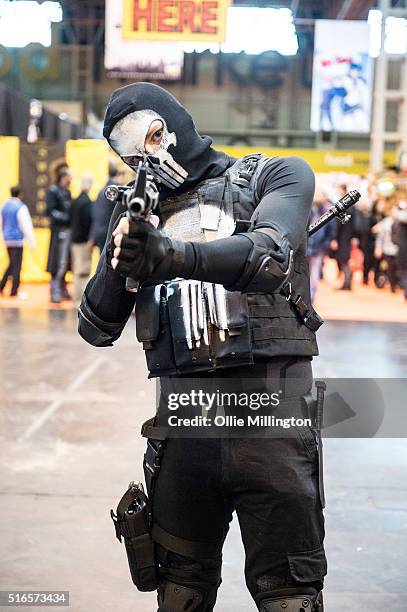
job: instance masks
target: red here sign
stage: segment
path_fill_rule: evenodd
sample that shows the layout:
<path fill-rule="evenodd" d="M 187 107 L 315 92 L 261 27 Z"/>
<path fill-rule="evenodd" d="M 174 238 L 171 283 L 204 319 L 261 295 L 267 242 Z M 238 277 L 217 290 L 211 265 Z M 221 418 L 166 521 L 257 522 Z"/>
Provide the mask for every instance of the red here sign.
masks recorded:
<path fill-rule="evenodd" d="M 186 41 L 223 43 L 226 36 L 226 26 L 227 10 L 230 5 L 230 0 L 123 0 L 124 4 L 123 19 L 123 26 L 122 30 L 124 39 L 153 40 L 172 41 L 177 42 Z"/>

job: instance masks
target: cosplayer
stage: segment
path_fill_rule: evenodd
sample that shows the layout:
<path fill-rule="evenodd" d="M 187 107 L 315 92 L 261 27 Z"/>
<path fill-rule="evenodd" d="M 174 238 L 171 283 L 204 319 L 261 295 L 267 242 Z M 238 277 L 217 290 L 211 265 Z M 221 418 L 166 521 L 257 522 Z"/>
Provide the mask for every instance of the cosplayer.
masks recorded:
<path fill-rule="evenodd" d="M 104 135 L 111 146 L 135 172 L 142 164 L 148 168 L 147 187 L 151 196 L 158 187 L 159 199 L 157 216 L 135 222 L 127 217 L 124 199 L 118 200 L 111 219 L 106 245 L 94 277 L 88 283 L 79 312 L 79 334 L 94 346 L 106 347 L 117 341 L 136 304 L 137 337 L 145 350 L 150 376 L 161 378 L 161 394 L 158 410 L 164 413 L 170 389 L 190 376 L 208 389 L 214 379 L 224 381 L 225 388 L 244 388 L 243 382 L 252 379 L 269 392 L 273 382 L 281 392 L 280 411 L 290 406 L 290 416 L 305 415 L 312 380 L 311 360 L 318 352 L 315 334 L 321 322 L 310 303 L 307 257 L 307 231 L 314 191 L 314 175 L 308 164 L 296 157 L 268 158 L 256 153 L 237 160 L 213 149 L 209 138 L 198 134 L 190 114 L 172 95 L 154 84 L 136 83 L 114 91 L 105 116 Z M 116 532 L 135 543 L 132 574 L 143 590 L 158 587 L 158 612 L 210 612 L 214 609 L 221 576 L 222 548 L 233 512 L 237 512 L 246 558 L 245 568 L 246 584 L 260 612 L 322 612 L 322 586 L 326 571 L 322 482 L 317 431 L 311 426 L 296 429 L 291 435 L 252 437 L 248 436 L 186 437 L 171 435 L 155 417 L 143 425 L 143 435 L 148 439 L 144 465 L 149 500 L 148 529 L 153 545 L 150 549 L 145 535 L 125 522 L 119 505 Z M 125 520 L 135 516 L 143 506 L 146 498 L 139 494 Z M 140 284 L 138 292 L 126 291 L 126 278 Z"/>

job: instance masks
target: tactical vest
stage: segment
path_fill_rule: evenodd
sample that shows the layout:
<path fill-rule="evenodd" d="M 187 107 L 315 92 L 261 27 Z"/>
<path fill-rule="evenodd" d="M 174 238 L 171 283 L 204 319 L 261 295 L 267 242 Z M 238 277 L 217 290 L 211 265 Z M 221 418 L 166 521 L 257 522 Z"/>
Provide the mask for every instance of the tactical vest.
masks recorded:
<path fill-rule="evenodd" d="M 294 255 L 292 281 L 275 293 L 244 293 L 228 291 L 221 285 L 193 280 L 176 279 L 152 286 L 141 286 L 136 298 L 136 335 L 145 350 L 150 377 L 193 373 L 246 365 L 279 356 L 318 356 L 315 332 L 322 323 L 310 305 L 309 271 L 306 255 L 306 236 Z M 163 201 L 160 205 L 162 228 L 169 236 L 186 241 L 207 241 L 250 230 L 255 217 L 255 189 L 258 175 L 267 159 L 257 154 L 241 158 L 221 176 L 201 182 L 194 191 Z"/>

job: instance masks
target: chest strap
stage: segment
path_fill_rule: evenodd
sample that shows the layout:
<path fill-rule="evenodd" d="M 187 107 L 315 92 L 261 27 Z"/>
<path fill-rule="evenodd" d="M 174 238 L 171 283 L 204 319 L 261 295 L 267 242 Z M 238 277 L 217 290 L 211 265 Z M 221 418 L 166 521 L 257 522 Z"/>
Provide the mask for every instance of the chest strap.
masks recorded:
<path fill-rule="evenodd" d="M 324 321 L 317 313 L 312 306 L 307 304 L 299 293 L 297 293 L 290 282 L 283 286 L 280 290 L 281 293 L 294 308 L 306 327 L 315 333 L 320 328 Z"/>
<path fill-rule="evenodd" d="M 225 191 L 226 181 L 224 175 L 219 179 L 213 179 L 206 187 L 203 194 L 203 200 L 204 204 L 201 208 L 200 213 L 200 226 L 202 230 L 208 230 L 217 231 L 219 227 L 222 207 Z"/>

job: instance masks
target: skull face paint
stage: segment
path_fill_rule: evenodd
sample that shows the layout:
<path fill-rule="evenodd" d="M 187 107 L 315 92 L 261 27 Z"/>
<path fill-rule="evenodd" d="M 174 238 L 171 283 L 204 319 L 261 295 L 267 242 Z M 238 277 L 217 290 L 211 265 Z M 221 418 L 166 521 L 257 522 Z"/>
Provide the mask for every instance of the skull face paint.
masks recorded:
<path fill-rule="evenodd" d="M 112 147 L 132 169 L 136 169 L 141 160 L 145 160 L 147 164 L 152 170 L 155 177 L 159 182 L 171 189 L 176 189 L 183 184 L 188 174 L 184 168 L 175 161 L 168 149 L 170 145 L 176 146 L 177 140 L 175 132 L 169 133 L 165 120 L 157 113 L 149 108 L 130 113 L 117 122 L 110 134 L 109 141 Z M 156 151 L 152 154 L 146 150 L 146 138 L 152 123 L 158 120 L 162 125 L 163 135 Z"/>

